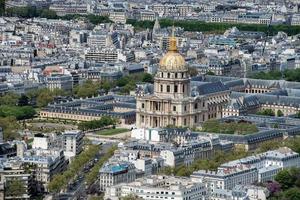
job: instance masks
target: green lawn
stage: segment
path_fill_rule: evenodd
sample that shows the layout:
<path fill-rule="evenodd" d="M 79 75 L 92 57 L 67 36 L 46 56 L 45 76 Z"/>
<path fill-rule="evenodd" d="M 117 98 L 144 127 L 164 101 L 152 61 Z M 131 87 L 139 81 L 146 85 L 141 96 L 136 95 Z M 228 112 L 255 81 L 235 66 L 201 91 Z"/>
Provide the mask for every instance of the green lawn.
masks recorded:
<path fill-rule="evenodd" d="M 129 130 L 130 129 L 122 128 L 117 128 L 115 129 L 106 129 L 99 131 L 96 132 L 96 134 L 108 136 L 111 135 L 115 135 L 121 133 L 128 132 Z"/>

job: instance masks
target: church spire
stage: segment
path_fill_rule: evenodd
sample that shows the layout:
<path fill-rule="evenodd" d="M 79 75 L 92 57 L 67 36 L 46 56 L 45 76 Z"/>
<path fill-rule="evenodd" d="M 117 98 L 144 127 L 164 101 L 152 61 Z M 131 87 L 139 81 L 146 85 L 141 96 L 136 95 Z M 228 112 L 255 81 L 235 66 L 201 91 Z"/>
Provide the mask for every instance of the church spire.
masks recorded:
<path fill-rule="evenodd" d="M 155 22 L 153 28 L 153 33 L 158 33 L 156 32 L 160 30 L 160 24 L 158 18 L 159 17 L 156 17 Z"/>
<path fill-rule="evenodd" d="M 169 39 L 169 51 L 177 51 L 177 40 L 175 36 L 175 29 L 174 24 L 172 28 L 172 33 Z"/>

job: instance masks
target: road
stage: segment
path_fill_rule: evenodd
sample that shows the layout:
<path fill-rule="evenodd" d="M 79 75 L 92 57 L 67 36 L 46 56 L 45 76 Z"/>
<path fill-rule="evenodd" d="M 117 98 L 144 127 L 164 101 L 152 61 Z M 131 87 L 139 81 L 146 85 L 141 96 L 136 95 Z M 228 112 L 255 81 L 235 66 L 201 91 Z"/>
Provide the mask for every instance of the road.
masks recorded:
<path fill-rule="evenodd" d="M 101 157 L 102 156 L 106 153 L 107 153 L 109 149 L 114 143 L 108 142 L 110 143 L 104 143 L 101 145 L 101 149 L 99 153 L 96 155 L 94 159 L 93 159 L 84 166 L 82 170 L 74 181 L 71 182 L 67 187 L 67 191 L 63 193 L 59 194 L 59 197 L 56 199 L 63 200 L 76 200 L 87 199 L 87 195 L 88 191 L 87 191 L 84 179 L 84 175 L 86 175 L 92 168 Z"/>

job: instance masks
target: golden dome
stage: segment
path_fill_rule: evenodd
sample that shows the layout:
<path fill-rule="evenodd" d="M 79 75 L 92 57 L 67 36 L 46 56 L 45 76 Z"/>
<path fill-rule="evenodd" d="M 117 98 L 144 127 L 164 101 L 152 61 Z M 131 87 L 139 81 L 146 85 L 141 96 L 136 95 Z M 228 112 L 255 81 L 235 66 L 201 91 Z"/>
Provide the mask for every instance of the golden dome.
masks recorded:
<path fill-rule="evenodd" d="M 186 68 L 185 60 L 182 55 L 179 54 L 177 50 L 176 39 L 173 35 L 169 40 L 170 44 L 169 45 L 169 51 L 164 55 L 160 61 L 159 66 L 160 64 L 160 70 L 165 71 L 187 71 L 187 66 Z"/>

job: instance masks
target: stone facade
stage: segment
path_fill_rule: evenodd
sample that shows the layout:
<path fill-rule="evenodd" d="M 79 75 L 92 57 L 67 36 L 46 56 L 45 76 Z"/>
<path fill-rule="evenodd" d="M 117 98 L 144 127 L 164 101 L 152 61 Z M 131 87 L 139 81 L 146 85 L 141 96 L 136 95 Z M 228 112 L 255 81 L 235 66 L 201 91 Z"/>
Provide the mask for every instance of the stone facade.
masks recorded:
<path fill-rule="evenodd" d="M 145 127 L 165 127 L 169 126 L 184 127 L 198 127 L 205 118 L 205 112 L 207 109 L 207 105 L 203 96 L 192 97 L 191 94 L 190 77 L 188 73 L 188 69 L 182 56 L 177 52 L 176 41 L 176 37 L 171 37 L 169 42 L 170 42 L 169 52 L 160 60 L 160 67 L 154 79 L 154 93 L 149 95 L 138 94 L 137 99 L 136 124 L 138 128 Z"/>

